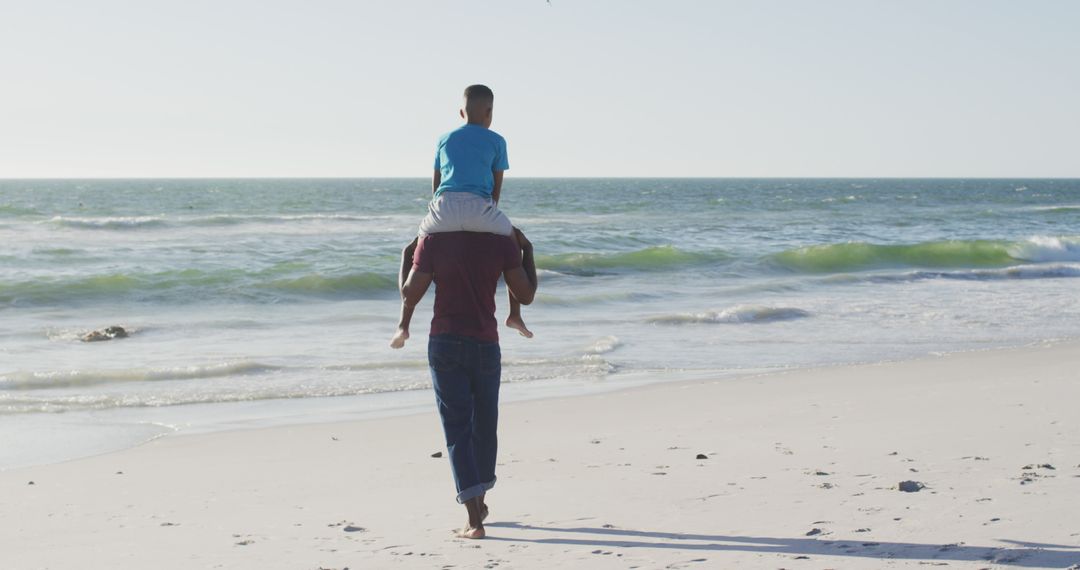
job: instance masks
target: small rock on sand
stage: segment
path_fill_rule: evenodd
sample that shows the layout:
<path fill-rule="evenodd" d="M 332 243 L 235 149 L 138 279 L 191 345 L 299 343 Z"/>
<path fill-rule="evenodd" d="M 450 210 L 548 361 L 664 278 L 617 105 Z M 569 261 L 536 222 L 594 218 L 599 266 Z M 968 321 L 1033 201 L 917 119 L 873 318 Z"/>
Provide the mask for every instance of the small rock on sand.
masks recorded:
<path fill-rule="evenodd" d="M 1031 470 L 1038 469 L 1057 470 L 1052 464 L 1046 463 L 1041 464 L 1027 464 L 1020 469 L 1029 471 Z"/>
<path fill-rule="evenodd" d="M 439 452 L 432 453 L 430 457 L 433 458 L 440 458 L 444 455 L 443 454 L 441 451 Z"/>
<path fill-rule="evenodd" d="M 899 491 L 911 493 L 920 491 L 926 487 L 926 485 L 920 482 L 916 481 L 901 481 L 897 487 Z"/>
<path fill-rule="evenodd" d="M 708 459 L 708 456 L 704 454 L 697 454 L 696 459 L 699 460 L 703 460 Z"/>
<path fill-rule="evenodd" d="M 814 536 L 822 534 L 823 531 L 819 528 L 813 528 L 804 535 L 807 536 Z"/>

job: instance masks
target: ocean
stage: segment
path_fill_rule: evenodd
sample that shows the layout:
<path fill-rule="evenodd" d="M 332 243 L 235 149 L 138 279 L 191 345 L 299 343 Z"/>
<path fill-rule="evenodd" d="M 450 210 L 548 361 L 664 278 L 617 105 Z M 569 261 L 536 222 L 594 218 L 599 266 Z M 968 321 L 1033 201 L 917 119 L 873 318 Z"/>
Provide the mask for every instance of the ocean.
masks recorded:
<path fill-rule="evenodd" d="M 0 188 L 0 468 L 57 461 L 128 447 L 166 434 L 336 420 L 433 408 L 424 343 L 433 293 L 418 308 L 408 345 L 398 352 L 387 347 L 398 315 L 396 275 L 401 247 L 413 237 L 430 195 L 429 181 L 420 179 L 166 179 L 158 180 L 1 180 Z M 536 337 L 530 341 L 503 327 L 504 397 L 514 399 L 587 393 L 650 382 L 724 378 L 786 368 L 897 360 L 953 352 L 1016 346 L 1080 338 L 1080 180 L 890 179 L 506 179 L 502 209 L 534 242 L 541 283 L 536 301 L 523 312 Z M 123 326 L 131 336 L 107 342 L 81 342 L 83 333 L 113 325 Z M 500 292 L 498 317 L 505 318 L 505 296 Z"/>

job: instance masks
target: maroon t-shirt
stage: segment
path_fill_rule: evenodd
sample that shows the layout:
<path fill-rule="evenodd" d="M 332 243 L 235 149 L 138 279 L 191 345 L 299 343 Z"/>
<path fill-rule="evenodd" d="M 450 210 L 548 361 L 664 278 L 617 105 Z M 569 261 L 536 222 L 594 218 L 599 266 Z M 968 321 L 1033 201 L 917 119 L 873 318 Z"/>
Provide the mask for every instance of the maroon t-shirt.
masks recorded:
<path fill-rule="evenodd" d="M 488 342 L 498 342 L 498 328 L 495 316 L 495 294 L 498 281 L 504 271 L 521 266 L 521 252 L 509 237 L 495 234 L 462 231 L 430 234 L 420 239 L 413 258 L 413 270 L 432 274 L 436 288 L 430 335 L 453 334 L 471 337 Z"/>

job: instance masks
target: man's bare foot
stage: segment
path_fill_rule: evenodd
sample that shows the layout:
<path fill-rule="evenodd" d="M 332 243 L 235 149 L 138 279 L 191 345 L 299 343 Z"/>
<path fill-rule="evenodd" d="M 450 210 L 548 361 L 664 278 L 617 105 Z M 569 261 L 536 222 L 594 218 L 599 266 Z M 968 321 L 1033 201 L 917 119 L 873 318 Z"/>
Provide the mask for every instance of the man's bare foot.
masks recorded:
<path fill-rule="evenodd" d="M 482 525 L 477 527 L 472 527 L 468 526 L 456 532 L 456 536 L 460 538 L 471 539 L 481 539 L 485 538 L 486 534 L 485 530 Z"/>
<path fill-rule="evenodd" d="M 520 316 L 512 315 L 505 320 L 505 325 L 518 331 L 520 335 L 529 338 L 533 338 L 534 334 L 527 328 L 523 320 Z"/>
<path fill-rule="evenodd" d="M 405 345 L 405 341 L 410 337 L 408 329 L 398 328 L 397 332 L 393 337 L 390 343 L 390 347 L 396 349 L 400 349 Z"/>

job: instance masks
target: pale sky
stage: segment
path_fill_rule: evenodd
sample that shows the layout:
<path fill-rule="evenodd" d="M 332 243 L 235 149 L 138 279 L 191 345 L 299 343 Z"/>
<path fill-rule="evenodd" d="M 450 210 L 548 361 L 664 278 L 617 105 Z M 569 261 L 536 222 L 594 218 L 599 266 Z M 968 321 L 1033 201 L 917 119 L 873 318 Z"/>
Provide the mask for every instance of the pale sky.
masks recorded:
<path fill-rule="evenodd" d="M 430 176 L 436 138 L 457 125 L 461 91 L 470 83 L 487 83 L 496 93 L 494 129 L 507 137 L 511 169 L 506 176 L 811 176 L 1080 177 L 1080 2 L 1071 0 L 742 0 L 480 0 L 290 1 L 256 0 L 0 1 L 0 177 Z"/>

